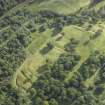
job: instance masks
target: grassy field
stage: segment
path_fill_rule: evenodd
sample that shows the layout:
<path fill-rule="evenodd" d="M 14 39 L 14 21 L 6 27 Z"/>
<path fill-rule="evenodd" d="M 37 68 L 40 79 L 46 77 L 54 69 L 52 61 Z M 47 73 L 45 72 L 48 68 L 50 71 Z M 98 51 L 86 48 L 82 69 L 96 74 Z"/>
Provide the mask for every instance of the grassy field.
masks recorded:
<path fill-rule="evenodd" d="M 83 43 L 88 39 L 91 34 L 91 32 L 87 32 L 83 29 L 79 30 L 81 29 L 79 27 L 71 26 L 67 26 L 69 27 L 65 27 L 62 32 L 65 34 L 63 38 L 61 40 L 57 41 L 56 42 L 57 36 L 53 37 L 51 37 L 51 31 L 49 30 L 43 33 L 39 36 L 38 33 L 35 33 L 33 34 L 35 38 L 34 39 L 30 45 L 26 48 L 27 52 L 29 52 L 29 55 L 21 66 L 17 71 L 14 76 L 13 83 L 13 84 L 16 88 L 17 84 L 20 88 L 21 86 L 27 89 L 28 88 L 31 86 L 31 82 L 33 82 L 37 76 L 37 69 L 41 66 L 46 63 L 46 59 L 48 59 L 52 62 L 56 61 L 60 54 L 64 53 L 64 45 L 68 43 L 70 39 L 70 38 L 74 38 L 80 40 L 80 44 L 78 45 L 77 49 L 76 49 L 78 53 L 81 57 L 81 61 L 72 69 L 74 69 L 73 72 L 70 72 L 67 77 L 66 80 L 70 79 L 73 75 L 79 69 L 81 65 L 89 56 L 92 51 L 93 50 L 97 48 L 102 48 L 102 45 L 105 39 L 104 40 L 103 35 L 98 38 L 95 40 L 91 42 L 90 42 L 88 46 L 84 46 Z M 54 48 L 49 52 L 45 55 L 41 55 L 40 52 L 40 50 L 44 47 L 45 47 L 48 42 L 53 42 L 54 46 Z M 97 40 L 99 44 L 97 45 Z M 100 44 L 99 42 L 100 40 Z M 83 39 L 85 40 L 82 40 Z"/>
<path fill-rule="evenodd" d="M 105 18 L 105 0 L 102 0 L 102 2 L 96 3 L 90 5 L 90 0 L 31 0 L 25 0 L 25 2 L 18 4 L 7 11 L 0 18 L 0 105 L 8 102 L 9 104 L 14 105 L 16 104 L 21 105 L 25 104 L 28 105 L 35 105 L 48 105 L 52 104 L 67 105 L 101 105 L 105 105 Z"/>
<path fill-rule="evenodd" d="M 46 59 L 48 59 L 52 62 L 56 61 L 60 54 L 64 53 L 64 45 L 68 43 L 71 37 L 72 38 L 81 39 L 85 32 L 80 31 L 82 30 L 76 29 L 75 30 L 75 26 L 68 26 L 70 27 L 65 27 L 62 32 L 66 34 L 64 36 L 61 40 L 57 41 L 56 42 L 57 36 L 53 37 L 51 37 L 51 33 L 48 29 L 46 32 L 42 33 L 42 35 L 38 36 L 37 34 L 39 33 L 36 33 L 36 37 L 32 42 L 27 48 L 27 52 L 29 52 L 29 56 L 27 57 L 25 61 L 17 71 L 14 76 L 14 78 L 13 83 L 16 88 L 16 85 L 20 86 L 24 86 L 27 87 L 31 85 L 29 85 L 30 81 L 28 81 L 29 83 L 26 82 L 24 85 L 24 81 L 26 81 L 27 77 L 31 79 L 32 82 L 37 75 L 37 71 L 36 70 L 42 65 L 46 63 Z M 46 54 L 47 55 L 42 56 L 39 51 L 49 42 L 53 42 L 54 46 L 54 47 L 51 51 Z M 28 86 L 26 85 L 27 83 L 28 85 Z M 78 32 L 78 36 L 77 34 Z M 35 36 L 35 33 L 34 34 Z"/>
<path fill-rule="evenodd" d="M 42 2 L 39 4 L 36 3 L 31 5 L 30 7 L 29 5 L 29 9 L 33 11 L 34 9 L 34 11 L 47 10 L 56 12 L 62 14 L 70 14 L 75 12 L 81 8 L 89 4 L 89 1 L 87 0 L 88 1 L 84 0 L 77 0 L 79 1 L 75 0 L 47 0 L 44 2 Z"/>
<path fill-rule="evenodd" d="M 45 32 L 41 33 L 36 32 L 31 34 L 32 38 L 33 38 L 32 41 L 29 46 L 25 49 L 28 54 L 28 55 L 24 62 L 23 63 L 17 70 L 13 77 L 12 84 L 12 86 L 17 88 L 20 87 L 27 89 L 31 86 L 31 83 L 35 81 L 37 79 L 38 73 L 37 69 L 46 63 L 46 59 L 49 59 L 50 62 L 52 62 L 56 61 L 59 56 L 63 53 L 65 52 L 64 47 L 70 40 L 70 38 L 74 38 L 78 40 L 80 42 L 76 49 L 77 53 L 81 56 L 81 60 L 79 62 L 67 76 L 65 80 L 66 81 L 72 78 L 75 73 L 78 72 L 78 71 L 81 66 L 88 58 L 90 54 L 96 50 L 105 51 L 104 45 L 105 39 L 105 34 L 104 36 L 105 30 L 104 31 L 105 26 L 104 23 L 98 23 L 92 27 L 91 30 L 87 31 L 83 28 L 73 25 L 68 26 L 64 27 L 62 31 L 64 34 L 64 36 L 58 41 L 57 42 L 57 38 L 60 34 L 56 36 L 53 37 L 51 36 L 52 32 L 51 30 L 46 30 Z M 55 11 L 58 13 L 64 14 L 68 14 L 73 13 L 80 9 L 80 8 L 85 6 L 90 3 L 88 2 L 90 1 L 82 0 L 78 0 L 78 4 L 76 0 L 64 0 L 66 1 L 58 0 L 49 0 L 51 1 L 46 1 L 39 4 L 35 3 L 31 4 L 31 7 L 30 5 L 26 5 L 26 9 L 27 8 L 32 11 L 35 12 L 42 10 L 46 10 Z M 103 29 L 103 31 L 102 35 L 91 41 L 86 45 L 84 45 L 84 44 L 97 29 L 99 29 L 99 28 Z M 54 48 L 46 54 L 44 55 L 41 54 L 40 51 L 42 49 L 46 46 L 48 42 L 52 42 L 54 46 Z M 87 79 L 84 83 L 87 87 L 93 84 L 94 82 L 94 80 L 97 76 L 98 72 L 96 72 L 92 77 Z M 98 5 L 93 8 L 99 9 L 102 5 L 104 3 L 99 3 Z M 74 8 L 75 7 L 77 8 Z"/>
<path fill-rule="evenodd" d="M 81 45 L 77 47 L 77 51 L 81 57 L 81 59 L 77 65 L 73 68 L 72 72 L 70 72 L 65 80 L 66 81 L 72 79 L 73 75 L 77 72 L 78 72 L 78 71 L 82 64 L 86 61 L 90 54 L 94 52 L 96 50 L 98 50 L 102 52 L 105 52 L 104 41 L 105 43 L 105 33 L 104 35 L 105 31 L 105 29 L 102 34 L 102 35 L 95 39 L 96 40 L 90 41 L 90 43 L 86 46 L 84 46 L 82 42 L 82 44 L 79 44 Z M 92 77 L 87 79 L 84 83 L 87 87 L 92 85 L 94 83 L 96 76 L 97 78 L 98 70 Z M 85 33 L 85 36 L 81 37 L 81 42 L 87 40 L 88 39 L 87 36 L 88 38 L 91 34 L 90 32 L 90 35 Z M 83 39 L 85 40 L 82 40 Z"/>

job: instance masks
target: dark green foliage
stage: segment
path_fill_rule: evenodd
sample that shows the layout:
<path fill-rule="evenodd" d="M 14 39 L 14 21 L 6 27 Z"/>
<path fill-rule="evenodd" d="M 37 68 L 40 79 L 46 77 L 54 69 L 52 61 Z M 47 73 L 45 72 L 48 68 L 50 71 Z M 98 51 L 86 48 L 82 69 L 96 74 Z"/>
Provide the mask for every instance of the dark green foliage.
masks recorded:
<path fill-rule="evenodd" d="M 68 73 L 72 73 L 74 69 L 73 68 L 77 65 L 81 58 L 76 52 L 76 48 L 79 44 L 79 40 L 72 38 L 69 43 L 65 46 L 65 53 L 61 55 L 60 56 L 57 61 L 56 61 L 52 64 L 50 64 L 46 59 L 47 63 L 43 66 L 39 68 L 41 69 L 39 73 L 38 78 L 32 85 L 29 90 L 25 91 L 29 94 L 24 93 L 24 92 L 13 89 L 12 88 L 10 84 L 10 81 L 13 75 L 23 62 L 26 59 L 27 53 L 25 49 L 30 43 L 32 41 L 30 33 L 34 33 L 35 31 L 42 32 L 46 31 L 47 29 L 51 29 L 53 33 L 53 36 L 57 35 L 62 32 L 64 26 L 73 25 L 81 26 L 82 27 L 88 21 L 89 25 L 87 32 L 92 26 L 93 25 L 97 23 L 99 19 L 103 21 L 105 16 L 104 12 L 105 8 L 103 7 L 96 11 L 93 9 L 88 10 L 88 9 L 81 10 L 76 12 L 76 14 L 68 15 L 58 14 L 47 10 L 45 11 L 40 11 L 36 13 L 33 13 L 25 8 L 19 9 L 4 17 L 0 20 L 0 44 L 4 43 L 6 43 L 0 46 L 0 105 L 104 105 L 104 103 L 99 101 L 102 99 L 98 99 L 100 95 L 104 92 L 104 88 L 102 84 L 105 82 L 105 58 L 103 55 L 99 55 L 95 54 L 90 56 L 89 57 L 81 66 L 79 70 L 75 73 L 74 73 L 73 77 L 66 81 L 66 77 L 67 79 Z M 0 15 L 1 17 L 4 13 L 4 12 L 25 1 L 26 0 L 1 0 L 0 3 Z M 93 76 L 99 69 L 99 72 L 98 77 L 92 87 L 85 87 L 84 84 L 85 81 Z M 42 53 L 40 54 L 46 54 L 51 50 L 52 50 L 54 46 L 53 44 L 49 42 L 40 52 Z M 103 30 L 97 30 L 93 36 L 92 39 L 94 39 L 101 35 L 102 31 Z M 89 43 L 88 39 L 84 44 L 85 46 Z M 39 3 L 43 0 L 38 0 L 35 2 Z M 33 3 L 35 1 L 33 1 L 29 3 Z M 61 36 L 58 40 L 62 38 Z M 98 1 L 93 1 L 96 2 Z M 3 30 L 1 29 L 4 28 Z"/>
<path fill-rule="evenodd" d="M 79 43 L 79 41 L 73 38 L 71 38 L 69 43 L 65 46 L 65 50 L 72 53 L 76 51 L 75 50 L 76 47 Z"/>
<path fill-rule="evenodd" d="M 20 93 L 22 92 L 17 92 L 17 91 L 11 88 L 10 83 L 13 76 L 16 71 L 20 66 L 26 58 L 26 54 L 27 56 L 25 49 L 29 44 L 31 41 L 30 31 L 27 29 L 23 27 L 20 28 L 20 27 L 27 19 L 28 18 L 23 15 L 19 16 L 16 15 L 16 17 L 11 14 L 10 15 L 3 18 L 2 21 L 0 21 L 1 24 L 0 25 L 1 28 L 5 28 L 2 30 L 0 30 L 0 45 L 1 43 L 0 50 L 0 105 L 31 105 L 31 102 L 28 96 L 25 95 L 21 96 Z M 20 12 L 17 14 L 20 15 Z M 25 13 L 23 12 L 22 12 L 23 14 Z"/>
<path fill-rule="evenodd" d="M 31 41 L 32 40 L 30 35 L 30 31 L 25 28 L 23 28 L 23 29 L 18 31 L 17 34 L 17 38 L 21 44 L 21 46 L 27 47 Z"/>
<path fill-rule="evenodd" d="M 2 15 L 7 11 L 20 3 L 24 2 L 26 0 L 0 0 L 0 17 Z"/>
<path fill-rule="evenodd" d="M 95 91 L 96 96 L 97 95 L 101 95 L 104 90 L 105 89 L 101 86 L 96 86 Z"/>
<path fill-rule="evenodd" d="M 61 32 L 63 28 L 63 25 L 59 23 L 55 23 L 54 25 L 53 36 L 54 36 Z"/>
<path fill-rule="evenodd" d="M 54 46 L 53 45 L 50 41 L 49 43 L 47 43 L 46 47 L 43 48 L 40 52 L 40 53 L 44 55 L 45 54 L 46 54 L 52 49 L 53 49 Z"/>
<path fill-rule="evenodd" d="M 88 40 L 83 43 L 84 45 L 88 45 L 90 41 L 91 40 Z"/>
<path fill-rule="evenodd" d="M 39 27 L 39 31 L 40 33 L 45 31 L 46 29 L 44 25 L 43 25 Z"/>
<path fill-rule="evenodd" d="M 92 35 L 91 39 L 95 39 L 102 34 L 102 30 L 98 29 L 100 30 L 97 30 L 93 36 Z"/>
<path fill-rule="evenodd" d="M 91 0 L 91 5 L 94 5 L 104 0 Z"/>
<path fill-rule="evenodd" d="M 32 105 L 31 101 L 29 100 L 29 96 L 27 95 L 24 96 L 25 93 L 21 91 L 20 92 L 15 90 L 10 87 L 10 85 L 6 86 L 6 87 L 5 91 L 3 88 L 5 87 L 1 87 L 0 90 L 0 105 Z"/>
<path fill-rule="evenodd" d="M 91 55 L 84 63 L 85 64 L 82 64 L 81 68 L 80 66 L 80 70 L 79 70 L 84 80 L 85 80 L 91 77 L 96 71 L 100 69 L 100 60 L 97 55 L 93 54 L 95 55 Z"/>
<path fill-rule="evenodd" d="M 47 104 L 52 105 L 61 105 L 65 104 L 69 105 L 74 99 L 74 98 L 72 99 L 70 101 L 70 97 L 68 95 L 73 95 L 74 95 L 75 98 L 78 96 L 75 96 L 74 94 L 78 95 L 78 93 L 70 93 L 68 92 L 70 87 L 67 86 L 67 83 L 64 82 L 65 78 L 69 71 L 71 71 L 74 66 L 79 62 L 80 58 L 81 57 L 77 54 L 72 55 L 68 53 L 64 54 L 62 54 L 59 58 L 53 65 L 49 65 L 49 63 L 41 68 L 40 68 L 42 72 L 37 81 L 33 84 L 31 92 L 32 91 L 34 90 L 36 94 L 32 96 L 32 100 L 33 104 L 38 105 L 42 104 L 43 105 L 45 104 L 43 103 L 47 101 Z M 78 91 L 74 89 L 74 91 L 78 92 Z M 72 96 L 71 97 L 72 98 Z"/>
<path fill-rule="evenodd" d="M 10 38 L 12 36 L 13 32 L 11 29 L 7 29 L 5 30 L 0 32 L 0 44 L 1 44 L 5 41 L 9 39 L 7 38 Z"/>
<path fill-rule="evenodd" d="M 104 88 L 101 84 L 101 82 L 103 83 L 104 79 L 102 79 L 102 76 L 104 68 L 104 63 L 105 57 L 96 52 L 88 58 L 82 65 L 79 71 L 81 71 L 76 73 L 75 74 L 71 79 L 67 81 L 65 81 L 65 79 L 68 73 L 68 71 L 72 70 L 73 67 L 77 64 L 80 58 L 76 55 L 65 54 L 61 55 L 57 61 L 53 65 L 49 66 L 49 64 L 44 67 L 41 68 L 43 72 L 42 73 L 38 78 L 38 80 L 34 83 L 32 87 L 32 91 L 35 91 L 35 93 L 32 97 L 32 102 L 36 105 L 41 105 L 39 104 L 46 105 L 54 105 L 52 104 L 57 105 L 104 105 L 103 102 L 99 101 L 100 100 L 98 96 L 104 92 Z M 84 86 L 83 81 L 91 77 L 97 70 L 101 71 L 99 72 L 101 78 L 99 79 L 101 80 L 97 85 L 95 82 L 94 87 L 88 88 Z M 65 65 L 68 61 L 70 62 L 71 60 L 72 64 L 72 67 L 68 69 L 64 67 L 66 66 Z M 77 62 L 76 64 L 75 62 L 73 66 L 73 64 L 76 60 Z M 103 67 L 102 70 L 101 69 L 101 67 Z M 76 59 L 73 58 L 77 57 L 76 58 Z M 47 103 L 45 104 L 45 101 Z M 96 71 L 93 71 L 94 70 Z"/>

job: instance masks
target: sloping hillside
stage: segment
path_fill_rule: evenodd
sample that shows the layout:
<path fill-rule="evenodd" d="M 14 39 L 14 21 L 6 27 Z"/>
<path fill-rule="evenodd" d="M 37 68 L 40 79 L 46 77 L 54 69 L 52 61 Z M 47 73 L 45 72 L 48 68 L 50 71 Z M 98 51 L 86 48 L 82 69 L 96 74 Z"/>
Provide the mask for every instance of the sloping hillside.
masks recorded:
<path fill-rule="evenodd" d="M 37 11 L 42 10 L 47 10 L 52 11 L 63 14 L 68 14 L 76 12 L 76 11 L 85 6 L 89 4 L 89 1 L 87 0 L 88 1 L 84 0 L 46 0 L 43 2 L 41 2 L 35 5 L 36 4 L 32 4 L 29 8 L 31 8 L 33 10 L 39 10 Z"/>
<path fill-rule="evenodd" d="M 19 4 L 20 4 L 26 1 L 27 0 L 0 0 L 0 16 L 1 16 L 6 13 L 6 12 Z"/>
<path fill-rule="evenodd" d="M 9 5 L 7 0 L 1 2 L 2 7 L 6 8 L 6 10 L 1 9 L 2 13 L 2 17 L 0 19 L 0 105 L 105 105 L 105 45 L 105 0 L 99 1 L 100 2 L 94 1 L 91 6 L 91 1 L 87 0 L 43 0 L 19 1 L 14 8 L 11 3 Z M 4 6 L 5 2 L 7 6 Z"/>

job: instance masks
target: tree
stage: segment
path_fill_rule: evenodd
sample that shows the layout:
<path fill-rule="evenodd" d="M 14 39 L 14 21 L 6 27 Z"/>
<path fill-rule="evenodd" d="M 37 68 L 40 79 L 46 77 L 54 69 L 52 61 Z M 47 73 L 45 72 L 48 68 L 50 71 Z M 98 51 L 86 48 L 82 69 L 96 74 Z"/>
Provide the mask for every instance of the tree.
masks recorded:
<path fill-rule="evenodd" d="M 52 48 L 53 50 L 54 45 L 50 42 L 48 42 L 46 46 L 39 52 L 42 54 L 47 54 Z"/>
<path fill-rule="evenodd" d="M 34 100 L 35 104 L 36 105 L 43 105 L 43 102 L 41 98 L 40 97 L 36 97 L 35 102 Z"/>
<path fill-rule="evenodd" d="M 45 31 L 46 29 L 44 25 L 43 25 L 39 27 L 39 31 L 40 33 Z"/>
<path fill-rule="evenodd" d="M 91 5 L 94 5 L 104 0 L 91 0 Z"/>
<path fill-rule="evenodd" d="M 95 94 L 98 95 L 102 94 L 103 90 L 104 92 L 104 87 L 100 86 L 96 86 L 95 90 Z"/>
<path fill-rule="evenodd" d="M 49 102 L 50 105 L 58 105 L 58 103 L 55 99 L 51 99 Z"/>

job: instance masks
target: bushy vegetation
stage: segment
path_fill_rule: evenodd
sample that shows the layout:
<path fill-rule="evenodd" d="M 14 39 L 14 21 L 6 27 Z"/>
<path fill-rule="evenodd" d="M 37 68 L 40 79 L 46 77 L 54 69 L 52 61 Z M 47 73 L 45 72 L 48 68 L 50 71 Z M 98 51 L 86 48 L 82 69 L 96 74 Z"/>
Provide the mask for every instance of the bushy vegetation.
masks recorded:
<path fill-rule="evenodd" d="M 79 52 L 78 48 L 82 49 L 82 47 L 88 48 L 89 44 L 101 37 L 104 30 L 103 27 L 101 30 L 101 27 L 92 32 L 93 27 L 98 24 L 99 21 L 104 22 L 105 12 L 105 6 L 103 6 L 97 10 L 89 6 L 88 8 L 82 8 L 75 13 L 66 15 L 57 13 L 47 10 L 43 10 L 36 12 L 32 11 L 24 6 L 23 8 L 19 8 L 13 11 L 9 14 L 3 15 L 7 11 L 11 9 L 21 3 L 25 2 L 25 0 L 0 0 L 0 16 L 5 16 L 0 19 L 0 105 L 105 105 L 103 97 L 105 97 L 103 93 L 105 92 L 105 88 L 104 84 L 105 80 L 105 54 L 100 51 L 95 51 L 94 53 L 90 52 L 86 60 L 82 62 L 83 58 L 82 53 L 84 52 Z M 53 43 L 50 41 L 46 43 L 43 48 L 36 49 L 41 56 L 47 57 L 51 50 L 59 49 L 62 54 L 52 63 L 48 58 L 44 65 L 40 65 L 40 68 L 36 70 L 39 71 L 38 74 L 37 80 L 31 81 L 31 87 L 27 90 L 21 87 L 14 89 L 11 84 L 11 81 L 18 68 L 22 65 L 30 52 L 27 51 L 27 49 L 31 44 L 35 37 L 35 40 L 46 32 L 47 30 L 51 30 L 51 36 Z M 64 34 L 64 27 L 72 26 L 81 30 L 81 35 L 83 30 L 93 34 L 87 39 L 80 37 L 79 39 L 73 36 L 69 40 L 66 34 L 71 34 L 69 33 Z M 68 41 L 68 43 L 63 46 L 59 46 L 59 39 Z M 94 5 L 100 2 L 100 0 L 93 0 L 92 3 Z M 32 0 L 29 4 L 29 6 L 36 1 Z M 41 0 L 36 0 L 37 3 L 41 2 Z M 71 74 L 69 79 L 67 74 Z M 75 71 L 75 67 L 77 67 L 77 71 Z M 86 22 L 89 25 L 85 26 Z M 78 33 L 76 33 L 76 34 L 78 38 Z M 81 47 L 82 43 L 84 46 Z M 38 34 L 36 39 L 36 34 Z M 61 35 L 59 38 L 59 33 Z M 78 65 L 80 66 L 78 69 Z M 72 35 L 72 30 L 71 33 Z"/>
<path fill-rule="evenodd" d="M 80 72 L 75 73 L 75 74 L 72 78 L 67 81 L 65 81 L 66 75 L 67 77 L 68 72 L 72 71 L 72 68 L 79 62 L 80 58 L 78 55 L 74 55 L 66 54 L 61 55 L 57 61 L 53 64 L 48 64 L 48 63 L 41 68 L 41 71 L 43 71 L 34 84 L 33 82 L 32 88 L 31 86 L 30 92 L 32 99 L 32 103 L 35 105 L 65 105 L 63 104 L 68 105 L 103 105 L 99 98 L 99 95 L 103 93 L 104 91 L 104 86 L 100 85 L 104 82 L 104 71 L 103 73 L 104 67 L 104 59 L 105 59 L 104 55 L 102 55 L 98 53 L 95 52 L 82 64 L 79 70 Z M 87 87 L 83 84 L 83 82 L 92 77 L 98 70 L 99 72 L 99 80 L 98 77 L 91 88 L 91 86 Z"/>
<path fill-rule="evenodd" d="M 62 105 L 68 103 L 67 105 L 69 105 L 70 104 L 72 100 L 74 100 L 72 96 L 70 95 L 74 95 L 74 97 L 75 99 L 76 97 L 75 95 L 79 92 L 75 89 L 72 88 L 74 87 L 71 87 L 67 86 L 70 85 L 68 82 L 66 84 L 65 81 L 64 81 L 68 73 L 69 72 L 70 72 L 75 65 L 79 62 L 80 58 L 80 56 L 79 55 L 75 53 L 76 54 L 70 54 L 70 52 L 68 52 L 66 53 L 61 55 L 59 58 L 54 64 L 50 64 L 48 63 L 41 68 L 43 72 L 38 78 L 38 80 L 34 83 L 33 84 L 31 88 L 30 93 L 34 94 L 32 96 L 32 103 L 36 105 L 41 105 L 39 104 L 46 105 L 46 102 L 49 105 L 60 105 L 58 104 Z M 72 97 L 72 98 L 70 101 L 69 98 Z M 75 92 L 77 92 L 77 93 L 76 93 L 72 93 Z M 79 84 L 74 84 L 77 85 Z M 73 89 L 73 91 L 71 90 Z M 76 105 L 75 103 L 74 105 Z"/>
<path fill-rule="evenodd" d="M 0 16 L 1 16 L 7 11 L 20 3 L 24 2 L 26 0 L 1 0 L 0 3 Z"/>

